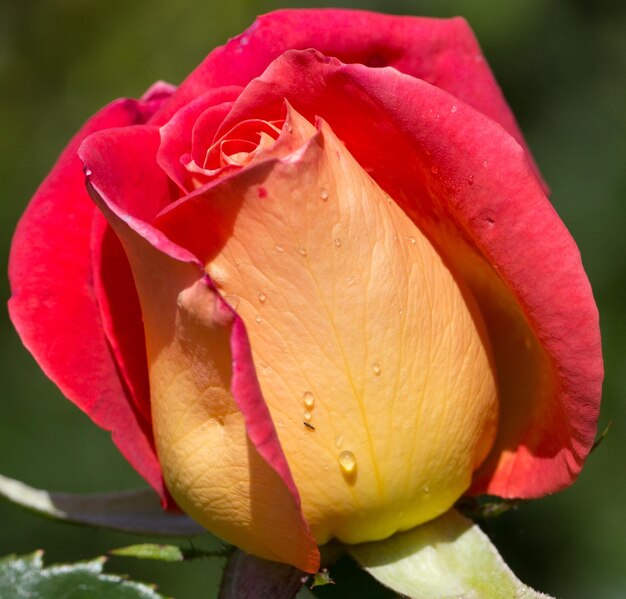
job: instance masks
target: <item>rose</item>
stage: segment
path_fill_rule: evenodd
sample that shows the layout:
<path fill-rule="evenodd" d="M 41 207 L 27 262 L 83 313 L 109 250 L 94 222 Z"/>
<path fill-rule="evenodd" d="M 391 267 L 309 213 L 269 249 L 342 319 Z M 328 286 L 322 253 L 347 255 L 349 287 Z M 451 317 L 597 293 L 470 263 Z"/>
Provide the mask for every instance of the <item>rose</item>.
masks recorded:
<path fill-rule="evenodd" d="M 139 100 L 117 101 L 94 115 L 68 146 L 30 204 L 17 230 L 10 257 L 11 316 L 24 342 L 59 388 L 99 425 L 110 431 L 119 449 L 171 507 L 175 502 L 210 530 L 254 554 L 315 571 L 320 561 L 317 546 L 333 537 L 348 543 L 380 539 L 438 516 L 466 492 L 529 498 L 559 490 L 574 481 L 593 442 L 602 374 L 597 313 L 575 244 L 547 201 L 540 177 L 468 26 L 460 19 L 442 21 L 329 10 L 277 12 L 260 18 L 248 31 L 212 53 L 177 90 L 158 83 Z"/>

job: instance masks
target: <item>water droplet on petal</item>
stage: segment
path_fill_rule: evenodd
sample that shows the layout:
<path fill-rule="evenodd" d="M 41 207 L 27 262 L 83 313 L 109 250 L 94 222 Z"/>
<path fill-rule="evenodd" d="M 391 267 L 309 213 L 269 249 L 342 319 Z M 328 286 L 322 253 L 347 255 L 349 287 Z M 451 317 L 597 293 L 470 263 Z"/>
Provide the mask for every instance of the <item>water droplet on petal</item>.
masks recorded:
<path fill-rule="evenodd" d="M 344 442 L 344 438 L 342 435 L 339 435 L 335 436 L 335 444 L 337 448 L 341 448 Z"/>
<path fill-rule="evenodd" d="M 298 251 L 302 256 L 306 256 L 307 255 L 307 251 L 305 247 L 301 245 L 298 246 Z"/>
<path fill-rule="evenodd" d="M 430 489 L 428 485 L 425 485 L 422 490 L 424 494 L 428 495 L 430 493 Z"/>
<path fill-rule="evenodd" d="M 261 320 L 261 316 L 257 314 L 255 318 L 255 321 L 258 323 L 260 323 L 262 319 Z"/>
<path fill-rule="evenodd" d="M 315 403 L 315 399 L 314 394 L 310 391 L 306 391 L 303 395 L 303 402 L 305 406 L 309 410 L 313 408 Z"/>
<path fill-rule="evenodd" d="M 453 105 L 451 108 L 451 112 L 454 113 L 456 113 L 458 109 L 457 105 Z"/>
<path fill-rule="evenodd" d="M 320 191 L 320 198 L 324 201 L 328 200 L 329 196 L 329 192 L 327 188 L 323 187 L 322 187 Z"/>
<path fill-rule="evenodd" d="M 381 374 L 381 367 L 379 362 L 374 362 L 372 365 L 372 369 L 375 375 L 378 376 Z"/>
<path fill-rule="evenodd" d="M 350 474 L 355 470 L 356 464 L 356 458 L 353 452 L 347 450 L 341 452 L 338 459 L 340 467 L 345 474 Z"/>
<path fill-rule="evenodd" d="M 264 303 L 266 300 L 266 294 L 262 292 L 261 291 L 258 295 L 258 298 L 261 303 Z"/>
<path fill-rule="evenodd" d="M 275 247 L 275 249 L 279 252 L 284 252 L 284 247 L 282 245 L 278 244 Z"/>
<path fill-rule="evenodd" d="M 488 162 L 487 160 L 483 160 L 483 167 L 487 167 L 488 166 Z"/>
<path fill-rule="evenodd" d="M 90 177 L 92 175 L 92 171 L 89 167 L 85 167 L 84 170 L 84 174 L 86 177 Z"/>
<path fill-rule="evenodd" d="M 341 245 L 341 240 L 339 238 L 335 238 L 334 241 L 335 248 L 336 247 L 340 247 Z"/>
<path fill-rule="evenodd" d="M 474 180 L 474 176 L 473 174 L 469 174 L 467 178 L 468 184 L 471 185 L 473 184 Z"/>
<path fill-rule="evenodd" d="M 432 165 L 430 170 L 433 174 L 437 174 L 438 172 L 438 167 L 436 165 Z"/>
<path fill-rule="evenodd" d="M 413 245 L 415 245 L 416 241 L 414 237 L 408 237 L 407 240 Z"/>
<path fill-rule="evenodd" d="M 310 421 L 312 418 L 312 413 L 308 410 L 304 412 L 303 417 L 305 421 Z"/>

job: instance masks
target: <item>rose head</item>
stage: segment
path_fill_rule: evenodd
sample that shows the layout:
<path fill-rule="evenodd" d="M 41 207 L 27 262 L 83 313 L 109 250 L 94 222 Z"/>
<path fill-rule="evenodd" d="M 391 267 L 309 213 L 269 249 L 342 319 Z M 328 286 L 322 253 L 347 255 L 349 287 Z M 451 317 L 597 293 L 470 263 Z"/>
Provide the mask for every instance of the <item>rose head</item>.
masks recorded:
<path fill-rule="evenodd" d="M 24 342 L 60 389 L 111 435 L 122 453 L 171 507 L 175 503 L 212 532 L 252 553 L 314 572 L 319 566 L 318 545 L 335 538 L 348 544 L 380 539 L 437 517 L 465 493 L 532 499 L 573 483 L 594 440 L 602 371 L 597 313 L 576 246 L 546 198 L 545 189 L 514 120 L 465 21 L 383 16 L 371 13 L 327 10 L 277 12 L 260 18 L 248 31 L 212 52 L 178 89 L 158 83 L 139 100 L 116 101 L 94 115 L 68 146 L 22 217 L 12 246 L 10 314 Z"/>

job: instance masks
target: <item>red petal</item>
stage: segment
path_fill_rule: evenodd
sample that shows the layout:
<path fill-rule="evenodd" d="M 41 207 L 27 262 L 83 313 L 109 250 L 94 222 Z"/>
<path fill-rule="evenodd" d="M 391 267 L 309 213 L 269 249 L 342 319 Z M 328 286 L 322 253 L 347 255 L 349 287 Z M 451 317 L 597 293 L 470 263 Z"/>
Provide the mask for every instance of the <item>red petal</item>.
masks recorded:
<path fill-rule="evenodd" d="M 565 487 L 575 479 L 592 444 L 600 400 L 602 365 L 597 309 L 576 246 L 532 174 L 522 148 L 498 124 L 440 89 L 392 70 L 376 70 L 357 65 L 345 65 L 312 51 L 284 54 L 240 96 L 222 130 L 245 118 L 279 118 L 284 97 L 309 120 L 320 114 L 359 161 L 408 212 L 468 281 L 482 308 L 488 326 L 500 376 L 502 422 L 498 441 L 490 458 L 477 474 L 476 490 L 505 496 L 534 497 Z"/>
<path fill-rule="evenodd" d="M 96 424 L 111 432 L 114 441 L 122 453 L 146 480 L 165 498 L 165 492 L 158 461 L 151 442 L 150 426 L 133 404 L 129 390 L 121 379 L 105 333 L 95 290 L 91 246 L 92 223 L 95 208 L 85 189 L 83 167 L 75 152 L 83 139 L 93 132 L 110 127 L 131 125 L 144 120 L 147 108 L 143 103 L 123 99 L 108 106 L 95 115 L 71 141 L 29 205 L 19 224 L 13 241 L 9 267 L 12 297 L 9 303 L 10 315 L 25 345 L 33 354 L 44 371 L 59 387 L 65 395 L 92 418 Z"/>
<path fill-rule="evenodd" d="M 141 422 L 147 436 L 152 440 L 149 385 L 146 360 L 146 352 L 141 312 L 137 293 L 126 255 L 117 237 L 100 211 L 94 210 L 92 242 L 94 277 L 94 290 L 98 300 L 103 328 L 120 373 L 130 392 L 130 397 L 142 418 Z"/>
<path fill-rule="evenodd" d="M 392 16 L 363 11 L 336 9 L 307 9 L 303 10 L 280 10 L 260 17 L 248 30 L 212 52 L 178 89 L 171 101 L 156 118 L 155 122 L 163 123 L 179 108 L 207 90 L 224 85 L 244 85 L 261 74 L 272 61 L 290 49 L 302 50 L 313 48 L 328 56 L 338 57 L 343 63 L 359 63 L 372 67 L 391 66 L 404 73 L 422 79 L 447 91 L 499 123 L 527 150 L 522 135 L 469 26 L 463 18 L 440 19 Z M 539 174 L 533 162 L 534 173 Z"/>

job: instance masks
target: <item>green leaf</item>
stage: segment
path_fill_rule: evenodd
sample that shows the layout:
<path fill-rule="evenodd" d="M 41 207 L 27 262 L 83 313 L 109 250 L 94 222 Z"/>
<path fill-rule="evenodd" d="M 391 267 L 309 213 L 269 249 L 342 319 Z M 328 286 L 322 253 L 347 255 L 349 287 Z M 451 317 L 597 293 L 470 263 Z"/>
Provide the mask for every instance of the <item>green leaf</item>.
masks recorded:
<path fill-rule="evenodd" d="M 519 581 L 503 560 L 489 539 L 477 526 L 453 509 L 435 520 L 406 532 L 397 534 L 386 540 L 348 547 L 348 551 L 367 571 L 383 584 L 403 595 L 416 599 L 448 599 L 462 597 L 466 599 L 548 599 L 549 596 L 536 592 Z"/>
<path fill-rule="evenodd" d="M 138 544 L 108 551 L 111 555 L 144 559 L 158 560 L 170 562 L 183 561 L 185 557 L 180 547 L 173 545 L 151 544 Z"/>
<path fill-rule="evenodd" d="M 0 497 L 38 514 L 67 522 L 142 534 L 168 536 L 189 536 L 208 533 L 184 514 L 164 512 L 156 495 L 151 489 L 133 490 L 114 493 L 90 494 L 57 493 L 33 488 L 19 481 L 0 475 Z"/>
<path fill-rule="evenodd" d="M 117 575 L 103 574 L 102 569 L 105 559 L 101 558 L 87 562 L 57 565 L 44 568 L 42 558 L 43 552 L 39 551 L 30 555 L 22 556 L 9 556 L 0 560 L 0 596 L 4 599 L 165 599 L 150 586 L 127 580 Z"/>
<path fill-rule="evenodd" d="M 311 588 L 328 585 L 329 584 L 335 584 L 330 575 L 328 569 L 324 568 L 313 575 L 313 580 L 311 586 Z"/>
<path fill-rule="evenodd" d="M 138 544 L 111 550 L 108 553 L 115 556 L 128 557 L 166 561 L 171 562 L 188 560 L 198 558 L 227 558 L 234 550 L 231 546 L 224 544 L 220 549 L 213 551 L 209 551 L 192 547 L 187 550 L 175 545 L 157 544 L 147 543 L 145 544 Z"/>

